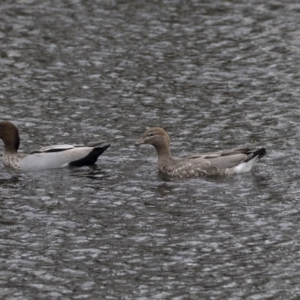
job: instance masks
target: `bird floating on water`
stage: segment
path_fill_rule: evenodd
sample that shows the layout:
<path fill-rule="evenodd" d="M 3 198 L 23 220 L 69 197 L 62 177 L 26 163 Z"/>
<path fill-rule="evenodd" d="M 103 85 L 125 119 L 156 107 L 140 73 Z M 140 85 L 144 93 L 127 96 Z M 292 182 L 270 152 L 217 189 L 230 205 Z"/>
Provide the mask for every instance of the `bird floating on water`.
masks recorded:
<path fill-rule="evenodd" d="M 78 167 L 88 165 L 93 165 L 104 151 L 110 147 L 110 144 L 105 144 L 98 142 L 94 142 L 86 144 L 70 145 L 56 145 L 45 147 L 27 154 L 26 153 L 18 152 L 20 141 L 19 132 L 17 128 L 13 123 L 6 121 L 0 123 L 0 137 L 4 143 L 5 148 L 3 158 L 4 165 L 25 171 L 33 171 L 74 166 Z"/>
<path fill-rule="evenodd" d="M 158 156 L 158 160 L 157 164 L 158 170 L 164 174 L 175 177 L 184 178 L 211 175 L 228 175 L 249 172 L 258 160 L 266 154 L 265 148 L 262 148 L 255 150 L 248 148 L 239 148 L 228 150 L 201 154 L 197 154 L 184 158 L 173 158 L 170 151 L 170 139 L 168 133 L 160 127 L 155 127 L 147 130 L 136 143 L 137 146 L 144 144 L 149 144 L 154 146 Z"/>

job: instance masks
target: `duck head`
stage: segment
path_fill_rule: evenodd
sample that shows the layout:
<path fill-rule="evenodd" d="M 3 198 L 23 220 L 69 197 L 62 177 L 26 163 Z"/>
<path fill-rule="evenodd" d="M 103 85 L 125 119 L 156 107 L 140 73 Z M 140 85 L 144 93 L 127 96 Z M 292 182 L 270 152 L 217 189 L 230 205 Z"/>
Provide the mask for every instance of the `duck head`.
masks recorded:
<path fill-rule="evenodd" d="M 169 148 L 170 140 L 168 133 L 166 131 L 159 127 L 155 127 L 147 130 L 141 137 L 138 141 L 136 141 L 135 145 L 138 146 L 142 144 L 150 144 L 152 145 L 156 148 L 165 147 Z"/>
<path fill-rule="evenodd" d="M 5 151 L 11 152 L 15 152 L 18 150 L 20 143 L 19 132 L 16 126 L 10 122 L 6 121 L 2 122 L 0 122 L 0 137 L 4 143 L 5 147 Z"/>

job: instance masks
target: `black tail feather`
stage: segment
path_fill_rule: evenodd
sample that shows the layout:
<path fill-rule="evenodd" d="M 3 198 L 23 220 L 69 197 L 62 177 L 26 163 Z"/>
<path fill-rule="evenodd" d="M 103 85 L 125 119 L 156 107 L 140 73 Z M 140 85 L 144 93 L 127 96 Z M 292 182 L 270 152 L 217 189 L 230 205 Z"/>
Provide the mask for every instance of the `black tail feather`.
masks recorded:
<path fill-rule="evenodd" d="M 251 155 L 250 158 L 245 161 L 248 161 L 256 157 L 257 155 L 259 159 L 263 157 L 266 153 L 266 152 L 265 148 L 261 148 L 257 150 L 252 153 L 252 157 Z"/>
<path fill-rule="evenodd" d="M 79 167 L 82 166 L 94 165 L 100 155 L 111 146 L 108 144 L 106 145 L 102 147 L 95 147 L 87 156 L 80 159 L 76 161 L 69 163 L 69 166 Z"/>

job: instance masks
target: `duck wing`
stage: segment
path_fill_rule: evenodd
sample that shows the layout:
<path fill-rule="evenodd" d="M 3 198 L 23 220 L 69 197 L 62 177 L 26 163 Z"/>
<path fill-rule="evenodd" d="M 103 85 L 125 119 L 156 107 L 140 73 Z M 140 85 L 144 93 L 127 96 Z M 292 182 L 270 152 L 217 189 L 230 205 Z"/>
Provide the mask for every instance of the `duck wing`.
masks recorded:
<path fill-rule="evenodd" d="M 84 144 L 74 144 L 76 145 L 63 144 L 47 146 L 41 148 L 37 150 L 35 150 L 29 153 L 30 154 L 38 153 L 55 152 L 63 151 L 73 149 L 87 147 L 94 147 L 92 148 L 98 147 L 102 147 L 106 145 L 105 143 L 101 141 L 96 141 L 98 142 L 91 142 Z"/>
<path fill-rule="evenodd" d="M 33 171 L 73 166 L 77 167 L 87 165 L 91 165 L 95 163 L 100 155 L 107 149 L 111 146 L 109 144 L 101 145 L 93 147 L 77 145 L 56 145 L 42 148 L 39 150 L 27 155 L 21 159 L 20 164 L 20 169 L 26 171 Z"/>
<path fill-rule="evenodd" d="M 236 148 L 228 150 L 212 152 L 202 153 L 195 154 L 188 157 L 189 159 L 198 158 L 200 157 L 205 159 L 208 158 L 215 158 L 223 156 L 228 156 L 236 154 L 247 154 L 252 152 L 255 150 L 252 148 Z"/>
<path fill-rule="evenodd" d="M 214 152 L 194 155 L 187 158 L 192 161 L 197 164 L 203 164 L 203 160 L 209 163 L 206 168 L 208 172 L 216 169 L 220 170 L 229 169 L 233 168 L 241 164 L 249 161 L 256 157 L 260 158 L 264 156 L 267 151 L 263 148 L 256 150 L 249 148 L 236 148 L 230 150 Z M 250 168 L 252 167 L 253 161 Z"/>

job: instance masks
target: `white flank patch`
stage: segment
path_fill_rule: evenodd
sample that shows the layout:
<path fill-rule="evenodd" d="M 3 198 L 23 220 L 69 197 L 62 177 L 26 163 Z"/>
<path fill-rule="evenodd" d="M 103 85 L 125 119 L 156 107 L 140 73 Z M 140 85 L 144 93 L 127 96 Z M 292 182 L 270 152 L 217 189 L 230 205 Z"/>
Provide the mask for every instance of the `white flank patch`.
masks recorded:
<path fill-rule="evenodd" d="M 242 163 L 237 166 L 233 168 L 233 172 L 237 174 L 240 173 L 242 173 L 249 172 L 258 160 L 258 156 L 256 156 L 256 157 L 246 162 Z"/>

